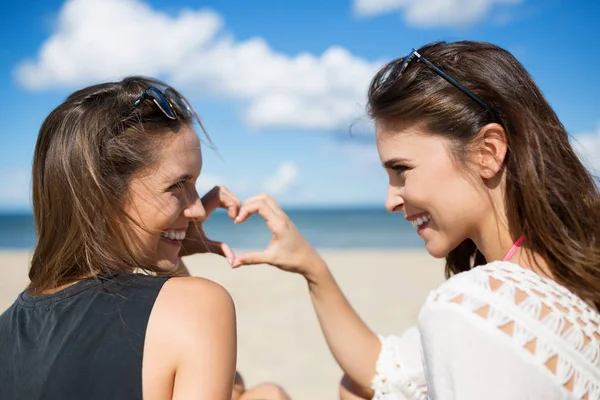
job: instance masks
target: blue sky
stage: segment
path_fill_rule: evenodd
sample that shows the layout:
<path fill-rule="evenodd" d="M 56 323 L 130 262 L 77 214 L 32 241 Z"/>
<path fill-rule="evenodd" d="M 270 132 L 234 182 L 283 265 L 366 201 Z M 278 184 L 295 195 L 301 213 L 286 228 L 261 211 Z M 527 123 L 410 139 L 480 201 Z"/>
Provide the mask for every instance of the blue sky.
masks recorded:
<path fill-rule="evenodd" d="M 174 85 L 192 101 L 217 145 L 221 158 L 207 149 L 199 190 L 205 190 L 216 184 L 225 184 L 243 199 L 267 190 L 285 206 L 330 206 L 383 205 L 388 178 L 380 166 L 372 138 L 362 133 L 369 125 L 364 116 L 365 91 L 372 73 L 382 64 L 428 42 L 465 39 L 489 41 L 508 49 L 526 66 L 576 141 L 588 166 L 600 172 L 600 80 L 597 69 L 600 62 L 598 21 L 600 5 L 592 0 L 441 0 L 429 3 L 418 0 L 241 1 L 237 0 L 192 1 L 188 0 L 33 0 L 25 2 L 3 2 L 0 9 L 2 13 L 0 59 L 2 142 L 0 149 L 0 211 L 25 211 L 30 209 L 30 168 L 37 132 L 45 116 L 74 90 L 83 86 L 132 74 L 154 75 Z M 353 122 L 357 135 L 348 135 Z"/>

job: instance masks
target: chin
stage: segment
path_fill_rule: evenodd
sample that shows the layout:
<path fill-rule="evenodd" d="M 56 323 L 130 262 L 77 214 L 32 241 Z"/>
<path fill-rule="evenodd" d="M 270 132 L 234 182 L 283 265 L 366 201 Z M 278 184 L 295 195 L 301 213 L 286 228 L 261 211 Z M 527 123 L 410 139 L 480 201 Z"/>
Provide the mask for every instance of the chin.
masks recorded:
<path fill-rule="evenodd" d="M 448 246 L 442 246 L 438 244 L 433 241 L 425 242 L 425 246 L 428 253 L 433 257 L 437 259 L 441 259 L 446 257 L 449 254 L 450 250 L 446 247 Z"/>

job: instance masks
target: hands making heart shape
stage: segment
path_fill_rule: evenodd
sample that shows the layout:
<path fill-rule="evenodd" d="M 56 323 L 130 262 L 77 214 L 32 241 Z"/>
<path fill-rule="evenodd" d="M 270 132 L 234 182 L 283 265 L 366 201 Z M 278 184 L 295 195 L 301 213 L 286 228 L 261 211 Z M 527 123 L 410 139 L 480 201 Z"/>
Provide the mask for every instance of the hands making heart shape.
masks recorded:
<path fill-rule="evenodd" d="M 179 256 L 184 256 L 199 253 L 214 253 L 225 257 L 234 268 L 244 265 L 267 263 L 286 271 L 307 275 L 309 269 L 320 257 L 308 242 L 303 237 L 286 214 L 271 196 L 263 194 L 247 199 L 243 204 L 233 193 L 223 186 L 216 186 L 205 195 L 201 200 L 208 218 L 212 212 L 218 208 L 226 209 L 229 217 L 237 224 L 242 224 L 251 214 L 258 214 L 264 219 L 268 228 L 272 234 L 272 238 L 267 248 L 261 251 L 247 253 L 236 257 L 228 244 L 210 239 L 206 235 L 201 222 L 190 224 Z"/>

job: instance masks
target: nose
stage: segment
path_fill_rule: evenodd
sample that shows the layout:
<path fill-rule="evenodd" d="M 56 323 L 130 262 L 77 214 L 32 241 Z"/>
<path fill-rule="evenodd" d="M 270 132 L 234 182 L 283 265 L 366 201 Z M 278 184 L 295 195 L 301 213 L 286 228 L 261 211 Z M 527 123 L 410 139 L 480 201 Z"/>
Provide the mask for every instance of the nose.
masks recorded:
<path fill-rule="evenodd" d="M 390 212 L 403 212 L 404 200 L 400 192 L 400 188 L 396 187 L 390 184 L 388 187 L 387 195 L 385 203 L 385 208 Z"/>
<path fill-rule="evenodd" d="M 189 198 L 186 206 L 183 211 L 184 216 L 190 219 L 202 221 L 206 219 L 206 211 L 198 194 L 195 188 L 192 193 L 188 194 Z"/>

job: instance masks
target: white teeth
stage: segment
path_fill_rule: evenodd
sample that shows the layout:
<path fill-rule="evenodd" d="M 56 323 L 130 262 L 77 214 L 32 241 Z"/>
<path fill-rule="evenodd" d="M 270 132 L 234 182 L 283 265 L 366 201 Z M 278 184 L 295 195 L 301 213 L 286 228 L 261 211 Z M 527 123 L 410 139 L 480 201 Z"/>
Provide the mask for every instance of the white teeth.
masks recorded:
<path fill-rule="evenodd" d="M 413 221 L 412 222 L 413 227 L 417 228 L 423 224 L 431 220 L 431 216 L 429 215 L 425 215 L 427 216 L 420 217 Z"/>
<path fill-rule="evenodd" d="M 171 240 L 178 240 L 180 241 L 185 239 L 186 232 L 184 231 L 166 231 L 161 233 L 161 236 L 167 238 Z"/>

